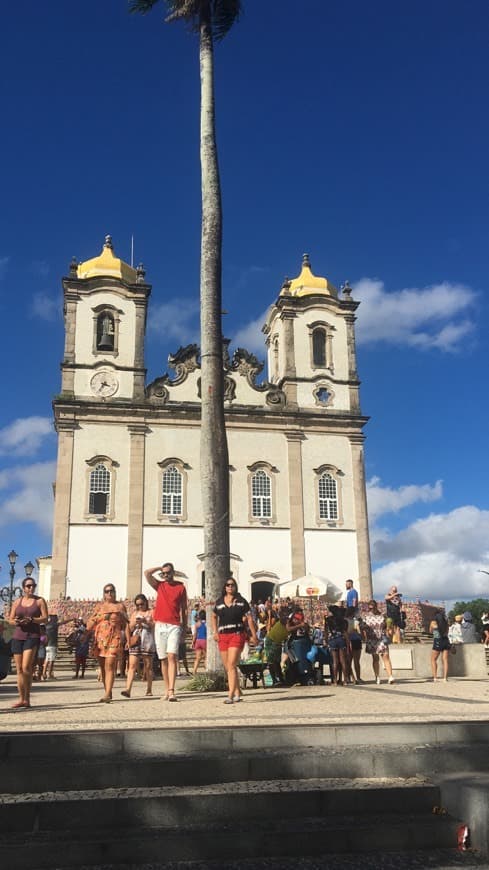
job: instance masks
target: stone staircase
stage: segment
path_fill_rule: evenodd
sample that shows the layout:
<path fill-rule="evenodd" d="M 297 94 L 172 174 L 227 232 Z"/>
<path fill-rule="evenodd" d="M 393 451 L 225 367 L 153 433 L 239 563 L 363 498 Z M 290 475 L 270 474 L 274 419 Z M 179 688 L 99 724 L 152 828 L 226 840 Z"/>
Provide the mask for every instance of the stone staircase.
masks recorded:
<path fill-rule="evenodd" d="M 402 867 L 454 867 L 460 857 L 455 850 L 460 819 L 470 825 L 469 808 L 477 822 L 477 846 L 487 848 L 487 780 L 489 735 L 486 723 L 466 722 L 292 727 L 280 725 L 230 728 L 179 729 L 53 733 L 36 732 L 0 735 L 2 770 L 0 805 L 0 851 L 3 866 L 17 870 L 50 868 L 141 867 L 229 867 L 238 860 L 253 866 L 281 867 L 285 859 L 321 859 L 321 867 L 363 866 L 388 867 L 381 855 L 402 853 Z M 474 853 L 466 863 L 488 868 L 482 857 Z M 410 863 L 410 856 L 422 854 L 430 864 Z M 468 782 L 473 790 L 465 805 L 460 801 Z M 477 793 L 477 777 L 486 777 Z M 341 855 L 350 856 L 345 866 Z"/>
<path fill-rule="evenodd" d="M 432 635 L 428 632 L 423 631 L 418 629 L 411 629 L 407 628 L 404 632 L 403 639 L 403 643 L 410 644 L 421 643 L 432 644 L 433 640 Z"/>

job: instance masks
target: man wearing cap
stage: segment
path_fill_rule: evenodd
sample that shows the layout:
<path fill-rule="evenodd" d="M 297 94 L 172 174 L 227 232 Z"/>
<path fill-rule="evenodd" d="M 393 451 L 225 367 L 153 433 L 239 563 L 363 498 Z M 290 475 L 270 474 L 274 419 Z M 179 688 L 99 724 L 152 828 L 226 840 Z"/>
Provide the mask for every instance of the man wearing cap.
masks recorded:
<path fill-rule="evenodd" d="M 462 636 L 462 641 L 464 644 L 471 643 L 478 643 L 478 637 L 471 613 L 467 611 L 463 615 L 463 619 L 461 624 Z"/>

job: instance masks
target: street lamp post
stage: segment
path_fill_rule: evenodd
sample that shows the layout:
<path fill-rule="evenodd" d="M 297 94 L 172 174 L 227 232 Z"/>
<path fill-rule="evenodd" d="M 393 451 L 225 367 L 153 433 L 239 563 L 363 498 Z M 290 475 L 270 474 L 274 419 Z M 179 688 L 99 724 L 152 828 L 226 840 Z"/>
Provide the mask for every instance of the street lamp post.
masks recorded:
<path fill-rule="evenodd" d="M 18 554 L 12 549 L 8 556 L 10 567 L 9 573 L 10 579 L 10 585 L 0 589 L 0 597 L 4 603 L 8 605 L 10 612 L 13 600 L 22 594 L 22 588 L 18 586 L 14 586 L 15 573 L 15 566 L 18 556 Z M 26 577 L 30 577 L 34 569 L 34 565 L 29 561 L 24 567 Z"/>

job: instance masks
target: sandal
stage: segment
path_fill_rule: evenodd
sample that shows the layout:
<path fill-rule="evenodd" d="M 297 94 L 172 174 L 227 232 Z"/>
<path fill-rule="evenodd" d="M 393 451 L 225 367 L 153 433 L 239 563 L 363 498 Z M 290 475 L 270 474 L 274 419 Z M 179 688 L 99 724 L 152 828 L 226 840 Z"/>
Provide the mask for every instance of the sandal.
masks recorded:
<path fill-rule="evenodd" d="M 174 693 L 170 693 L 168 697 L 168 701 L 171 702 L 177 702 L 178 700 L 178 699 Z"/>
<path fill-rule="evenodd" d="M 229 697 L 225 699 L 223 703 L 226 704 L 232 704 L 234 703 L 234 699 Z"/>
<path fill-rule="evenodd" d="M 147 691 L 145 694 L 146 697 L 152 697 L 153 695 L 152 691 Z"/>
<path fill-rule="evenodd" d="M 130 692 L 126 690 L 122 690 L 121 693 L 121 695 L 127 698 L 130 698 Z"/>

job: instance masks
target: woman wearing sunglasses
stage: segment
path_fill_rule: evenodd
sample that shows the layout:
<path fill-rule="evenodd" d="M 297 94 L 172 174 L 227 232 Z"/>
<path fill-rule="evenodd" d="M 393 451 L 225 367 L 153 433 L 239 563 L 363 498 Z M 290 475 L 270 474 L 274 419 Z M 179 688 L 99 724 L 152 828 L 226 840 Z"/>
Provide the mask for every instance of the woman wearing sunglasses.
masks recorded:
<path fill-rule="evenodd" d="M 223 587 L 221 596 L 217 601 L 212 614 L 212 626 L 214 639 L 218 644 L 223 664 L 227 674 L 228 686 L 228 697 L 224 703 L 231 704 L 241 701 L 238 672 L 238 664 L 247 636 L 244 626 L 248 626 L 254 644 L 258 645 L 258 640 L 255 625 L 252 618 L 248 602 L 239 594 L 236 583 L 231 577 Z"/>
<path fill-rule="evenodd" d="M 30 708 L 30 696 L 34 666 L 40 641 L 40 625 L 47 622 L 48 612 L 45 600 L 39 596 L 35 595 L 36 584 L 32 577 L 26 577 L 22 582 L 23 595 L 14 602 L 10 610 L 9 623 L 15 626 L 12 642 L 12 650 L 16 667 L 19 700 L 13 704 L 12 709 Z"/>
<path fill-rule="evenodd" d="M 129 644 L 128 616 L 124 602 L 116 602 L 116 591 L 113 584 L 109 583 L 104 586 L 103 593 L 103 600 L 94 614 L 89 620 L 87 626 L 87 632 L 94 631 L 94 642 L 93 653 L 99 664 L 101 677 L 104 687 L 105 693 L 100 702 L 108 703 L 112 702 L 112 691 L 114 683 L 117 662 L 126 640 Z M 123 642 L 123 634 L 125 630 L 125 637 Z"/>
<path fill-rule="evenodd" d="M 129 659 L 126 686 L 125 690 L 120 691 L 122 696 L 130 699 L 132 686 L 141 658 L 143 662 L 143 678 L 147 683 L 146 696 L 152 696 L 153 668 L 153 658 L 155 650 L 153 613 L 149 608 L 148 600 L 144 594 L 140 592 L 134 600 L 135 608 L 129 619 L 129 632 L 130 638 L 128 647 Z"/>

